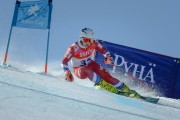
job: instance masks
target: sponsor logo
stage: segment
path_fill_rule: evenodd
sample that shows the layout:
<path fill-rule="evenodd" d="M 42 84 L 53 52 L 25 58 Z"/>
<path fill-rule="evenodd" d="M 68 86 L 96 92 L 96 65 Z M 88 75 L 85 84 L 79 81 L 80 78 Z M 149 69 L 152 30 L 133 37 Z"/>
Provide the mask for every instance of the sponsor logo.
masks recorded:
<path fill-rule="evenodd" d="M 80 57 L 84 57 L 89 55 L 92 54 L 93 50 L 94 49 L 91 49 L 85 52 L 81 52 L 80 54 Z"/>
<path fill-rule="evenodd" d="M 114 63 L 116 66 L 113 66 L 113 68 L 112 72 L 116 73 L 115 72 L 115 71 L 118 65 L 120 67 L 124 67 L 125 73 L 125 74 L 123 75 L 128 76 L 129 71 L 131 70 L 133 77 L 135 77 L 141 80 L 150 82 L 154 84 L 155 83 L 154 76 L 154 72 L 153 70 L 156 66 L 156 64 L 148 63 L 149 66 L 146 66 L 134 63 L 128 63 L 123 56 L 122 56 L 115 54 L 115 59 Z M 120 61 L 121 61 L 120 64 L 116 64 Z"/>
<path fill-rule="evenodd" d="M 48 13 L 47 15 L 47 11 L 46 8 L 42 9 L 39 7 L 42 7 L 37 4 L 33 4 L 35 5 L 32 5 L 29 7 L 22 9 L 19 10 L 22 15 L 22 17 L 19 17 L 18 21 L 17 22 L 17 23 L 31 25 L 37 25 L 41 27 L 45 26 L 46 25 L 45 18 L 46 20 Z"/>
<path fill-rule="evenodd" d="M 37 16 L 37 12 L 41 9 L 40 8 L 38 5 L 34 5 L 32 6 L 28 9 L 27 13 L 30 17 L 32 15 Z"/>
<path fill-rule="evenodd" d="M 24 24 L 34 25 L 38 25 L 42 27 L 43 25 L 44 27 L 44 22 L 41 22 L 37 20 L 22 20 L 21 23 Z"/>

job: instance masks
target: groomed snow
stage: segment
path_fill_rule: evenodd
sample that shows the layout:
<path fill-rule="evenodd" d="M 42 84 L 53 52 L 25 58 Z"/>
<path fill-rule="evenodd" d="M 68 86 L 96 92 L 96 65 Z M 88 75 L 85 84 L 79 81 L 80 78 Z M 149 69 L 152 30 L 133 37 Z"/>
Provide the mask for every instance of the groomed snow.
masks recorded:
<path fill-rule="evenodd" d="M 172 99 L 166 98 L 160 98 L 160 104 L 153 104 L 138 100 L 117 95 L 100 90 L 93 89 L 93 83 L 88 80 L 80 80 L 76 78 L 73 83 L 67 82 L 62 77 L 62 72 L 59 71 L 59 75 L 55 76 L 51 74 L 47 75 L 31 72 L 25 70 L 12 67 L 5 67 L 1 66 L 0 69 L 0 116 L 1 120 L 121 120 L 180 120 L 180 101 Z"/>

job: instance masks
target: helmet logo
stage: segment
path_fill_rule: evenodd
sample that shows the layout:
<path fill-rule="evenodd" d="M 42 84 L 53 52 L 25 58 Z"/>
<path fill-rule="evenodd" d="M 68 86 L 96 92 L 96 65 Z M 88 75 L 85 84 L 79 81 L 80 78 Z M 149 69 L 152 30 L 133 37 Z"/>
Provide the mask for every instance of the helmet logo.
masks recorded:
<path fill-rule="evenodd" d="M 83 32 L 87 34 L 86 30 L 87 32 L 87 28 L 85 28 L 81 30 L 83 31 Z"/>

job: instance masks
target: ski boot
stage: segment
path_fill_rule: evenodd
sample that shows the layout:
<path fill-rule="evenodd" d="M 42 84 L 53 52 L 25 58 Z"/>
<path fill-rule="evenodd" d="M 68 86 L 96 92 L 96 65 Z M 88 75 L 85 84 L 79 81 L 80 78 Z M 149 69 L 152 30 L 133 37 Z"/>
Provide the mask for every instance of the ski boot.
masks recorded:
<path fill-rule="evenodd" d="M 120 89 L 118 94 L 124 95 L 125 96 L 135 98 L 139 98 L 137 99 L 141 98 L 141 95 L 134 90 L 131 90 L 125 83 L 121 89 Z"/>
<path fill-rule="evenodd" d="M 101 80 L 98 84 L 95 84 L 95 88 L 98 89 L 102 89 L 107 91 L 113 93 L 121 95 L 128 97 L 136 98 L 140 99 L 139 98 L 142 96 L 139 94 L 135 91 L 130 89 L 127 85 L 123 84 L 123 87 L 120 89 L 118 89 L 105 81 L 102 79 Z"/>
<path fill-rule="evenodd" d="M 119 90 L 113 86 L 102 79 L 100 79 L 102 80 L 98 83 L 94 85 L 96 89 L 102 89 L 108 91 L 112 93 L 118 94 L 119 92 Z"/>

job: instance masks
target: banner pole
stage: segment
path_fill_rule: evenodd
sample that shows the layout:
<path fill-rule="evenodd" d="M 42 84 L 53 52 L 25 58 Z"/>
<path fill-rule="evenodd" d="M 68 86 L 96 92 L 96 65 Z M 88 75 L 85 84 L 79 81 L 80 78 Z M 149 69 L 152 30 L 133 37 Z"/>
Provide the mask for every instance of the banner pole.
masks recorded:
<path fill-rule="evenodd" d="M 45 75 L 47 73 L 48 65 L 48 59 L 49 47 L 49 42 L 50 34 L 50 30 L 48 28 L 48 37 L 47 42 L 46 55 L 45 68 Z"/>
<path fill-rule="evenodd" d="M 16 1 L 15 5 L 16 3 L 14 11 L 14 17 L 13 15 L 11 26 L 9 35 L 8 40 L 7 47 L 6 48 L 6 52 L 5 52 L 3 64 L 5 65 L 7 61 L 8 54 L 9 48 L 11 37 L 13 26 L 14 18 L 16 11 L 16 7 L 21 3 L 17 0 Z"/>
<path fill-rule="evenodd" d="M 7 59 L 8 55 L 9 46 L 12 32 L 12 24 L 11 26 L 10 33 L 8 39 L 7 47 L 6 48 L 6 52 L 4 56 L 4 59 L 3 64 L 6 64 Z"/>
<path fill-rule="evenodd" d="M 48 23 L 48 34 L 47 43 L 46 56 L 45 67 L 45 71 L 44 71 L 46 75 L 48 68 L 48 57 L 49 49 L 49 45 L 50 31 L 50 26 L 51 20 L 52 6 L 52 0 L 50 0 L 48 1 L 49 5 L 49 15 L 50 13 L 48 20 L 49 18 Z"/>

